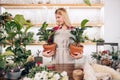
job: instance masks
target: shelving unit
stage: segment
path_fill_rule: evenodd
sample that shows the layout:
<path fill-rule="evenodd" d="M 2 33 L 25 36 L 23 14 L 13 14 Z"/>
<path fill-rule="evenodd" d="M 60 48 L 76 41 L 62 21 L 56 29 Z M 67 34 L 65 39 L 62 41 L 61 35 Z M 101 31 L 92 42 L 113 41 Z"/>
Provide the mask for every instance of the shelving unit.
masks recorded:
<path fill-rule="evenodd" d="M 18 10 L 16 9 L 21 10 L 21 9 L 24 10 L 30 10 L 30 9 L 34 10 L 34 9 L 38 10 L 47 9 L 45 8 L 50 9 L 54 9 L 60 7 L 66 7 L 64 8 L 75 10 L 73 9 L 79 10 L 83 9 L 81 10 L 87 10 L 91 9 L 96 10 L 99 12 L 100 9 L 101 10 L 103 7 L 104 9 L 104 4 L 100 3 L 99 4 L 97 3 L 98 4 L 93 4 L 90 6 L 89 6 L 85 4 L 81 4 L 83 3 L 79 4 L 0 4 L 0 6 L 7 10 L 15 10 L 13 9 Z M 104 26 L 104 23 L 101 21 L 95 21 L 91 22 L 88 22 L 87 26 L 91 26 L 100 28 Z M 33 27 L 39 28 L 42 24 L 40 23 L 33 23 Z M 89 42 L 91 43 L 83 43 L 83 45 L 96 45 L 96 43 L 95 43 Z M 77 23 L 72 23 L 72 25 L 76 27 L 76 26 L 80 26 L 80 23 L 76 22 Z M 53 23 L 49 23 L 49 27 L 52 27 L 56 25 L 56 24 L 52 22 Z M 32 43 L 29 45 L 42 45 L 42 43 Z M 100 14 L 103 12 L 100 11 L 100 13 Z M 30 12 L 33 13 L 35 12 Z M 98 15 L 100 16 L 102 15 L 100 15 Z"/>
<path fill-rule="evenodd" d="M 84 45 L 96 45 L 96 43 L 94 42 L 87 42 L 83 43 L 80 44 Z M 42 45 L 46 43 L 38 42 L 40 43 L 32 43 L 28 45 Z"/>
<path fill-rule="evenodd" d="M 98 52 L 98 47 L 100 46 L 109 45 L 113 47 L 117 47 L 117 50 L 119 50 L 119 46 L 118 43 L 106 43 L 102 42 L 100 43 L 96 43 L 96 52 Z"/>
<path fill-rule="evenodd" d="M 93 4 L 90 6 L 89 6 L 85 4 L 0 4 L 0 6 L 2 6 L 7 9 L 25 9 L 23 8 L 28 9 L 41 8 L 45 7 L 52 8 L 55 6 L 62 7 L 68 7 L 69 5 L 69 8 L 75 8 L 73 9 L 80 8 L 86 8 L 86 9 L 90 8 L 94 8 L 99 9 L 103 7 L 103 4 Z"/>
<path fill-rule="evenodd" d="M 103 23 L 99 22 L 88 22 L 86 26 L 87 26 L 100 27 L 104 25 Z M 73 23 L 72 26 L 76 26 L 74 27 L 79 26 L 80 26 L 80 23 Z M 43 24 L 33 24 L 33 26 L 38 27 L 39 27 Z M 50 24 L 47 26 L 52 27 L 56 25 L 57 24 Z"/>

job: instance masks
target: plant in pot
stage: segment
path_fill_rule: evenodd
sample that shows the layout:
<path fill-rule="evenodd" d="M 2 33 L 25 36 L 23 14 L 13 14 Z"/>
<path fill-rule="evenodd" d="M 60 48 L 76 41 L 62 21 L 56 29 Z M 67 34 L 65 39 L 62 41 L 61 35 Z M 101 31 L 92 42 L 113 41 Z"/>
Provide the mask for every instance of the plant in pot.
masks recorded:
<path fill-rule="evenodd" d="M 40 28 L 38 33 L 36 34 L 39 35 L 39 41 L 45 41 L 45 44 L 43 44 L 43 48 L 44 48 L 43 52 L 46 51 L 55 51 L 56 47 L 56 45 L 53 41 L 54 33 L 56 32 L 51 31 L 53 30 L 47 29 L 48 24 L 45 22 L 41 25 L 43 26 Z"/>
<path fill-rule="evenodd" d="M 72 42 L 74 43 L 71 43 L 69 47 L 70 49 L 70 55 L 76 55 L 76 53 L 80 53 L 82 55 L 78 57 L 80 58 L 81 56 L 82 58 L 83 50 L 84 46 L 80 43 L 83 43 L 85 40 L 85 36 L 84 38 L 83 34 L 87 27 L 91 27 L 89 26 L 85 26 L 86 24 L 89 20 L 85 19 L 81 22 L 81 27 L 75 27 L 75 29 L 71 30 L 71 32 L 70 33 L 74 36 L 69 38 L 74 41 Z"/>
<path fill-rule="evenodd" d="M 13 66 L 15 63 L 15 67 L 14 65 L 15 69 L 16 69 L 17 66 L 17 70 L 20 66 L 23 66 L 24 65 L 26 61 L 28 56 L 31 55 L 31 50 L 27 50 L 26 47 L 27 45 L 33 41 L 33 34 L 32 32 L 28 32 L 29 28 L 31 27 L 31 23 L 26 22 L 26 20 L 25 20 L 23 15 L 21 15 L 17 14 L 13 19 L 6 22 L 5 23 L 3 27 L 4 32 L 0 33 L 3 35 L 4 35 L 4 39 L 2 39 L 2 43 L 0 43 L 4 45 L 5 48 L 6 46 L 6 51 L 10 51 L 14 53 L 13 58 L 14 56 L 13 62 L 14 60 Z M 7 74 L 7 78 L 14 79 L 19 77 L 15 77 L 9 76 Z M 11 65 L 8 65 L 5 67 L 10 69 Z M 5 72 L 11 71 L 9 70 Z"/>

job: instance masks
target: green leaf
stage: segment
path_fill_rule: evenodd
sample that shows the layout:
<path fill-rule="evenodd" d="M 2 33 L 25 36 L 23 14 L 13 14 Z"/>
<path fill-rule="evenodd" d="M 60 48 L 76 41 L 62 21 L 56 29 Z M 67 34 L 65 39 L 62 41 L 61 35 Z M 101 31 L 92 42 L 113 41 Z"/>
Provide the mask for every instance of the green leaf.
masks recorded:
<path fill-rule="evenodd" d="M 21 28 L 26 22 L 26 21 L 23 16 L 24 15 L 17 14 L 16 16 L 15 14 L 14 20 L 21 25 Z"/>
<path fill-rule="evenodd" d="M 90 0 L 83 0 L 85 4 L 89 5 L 90 7 L 91 5 Z"/>
<path fill-rule="evenodd" d="M 46 30 L 46 29 L 48 25 L 45 21 L 42 25 L 41 30 Z"/>
<path fill-rule="evenodd" d="M 30 27 L 31 29 L 31 26 L 30 26 L 26 27 L 26 28 L 24 32 L 25 34 L 29 29 Z"/>
<path fill-rule="evenodd" d="M 82 20 L 81 24 L 81 28 L 84 28 L 86 24 L 89 20 L 85 19 L 83 20 Z"/>

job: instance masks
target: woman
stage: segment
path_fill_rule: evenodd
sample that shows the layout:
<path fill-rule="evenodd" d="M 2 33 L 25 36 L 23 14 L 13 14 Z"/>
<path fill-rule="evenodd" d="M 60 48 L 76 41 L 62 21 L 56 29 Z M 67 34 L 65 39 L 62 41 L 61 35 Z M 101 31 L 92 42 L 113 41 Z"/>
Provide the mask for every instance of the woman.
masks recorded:
<path fill-rule="evenodd" d="M 76 53 L 76 57 L 75 55 L 70 55 L 69 52 L 69 43 L 71 42 L 69 37 L 72 36 L 70 32 L 73 28 L 71 25 L 67 12 L 64 8 L 58 8 L 55 12 L 56 21 L 57 23 L 57 27 L 56 25 L 53 29 L 54 32 L 55 30 L 54 41 L 57 45 L 56 51 L 54 52 L 55 51 L 50 52 L 50 51 L 43 52 L 43 55 L 47 57 L 53 56 L 53 62 L 56 63 L 60 64 L 67 63 L 74 63 L 74 59 L 78 58 L 80 55 L 79 53 Z"/>

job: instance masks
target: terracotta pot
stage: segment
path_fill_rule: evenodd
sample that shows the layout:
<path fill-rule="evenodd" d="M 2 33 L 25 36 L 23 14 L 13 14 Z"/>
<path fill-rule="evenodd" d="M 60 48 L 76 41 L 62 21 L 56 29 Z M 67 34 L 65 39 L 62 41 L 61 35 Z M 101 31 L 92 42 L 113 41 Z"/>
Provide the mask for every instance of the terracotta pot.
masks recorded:
<path fill-rule="evenodd" d="M 70 54 L 76 55 L 75 54 L 76 52 L 82 54 L 83 52 L 83 45 L 77 46 L 73 45 L 75 44 L 70 44 Z"/>
<path fill-rule="evenodd" d="M 55 51 L 56 48 L 56 44 L 54 43 L 55 44 L 47 45 L 49 44 L 44 44 L 43 47 L 44 48 L 43 52 L 51 50 L 49 51 Z"/>

